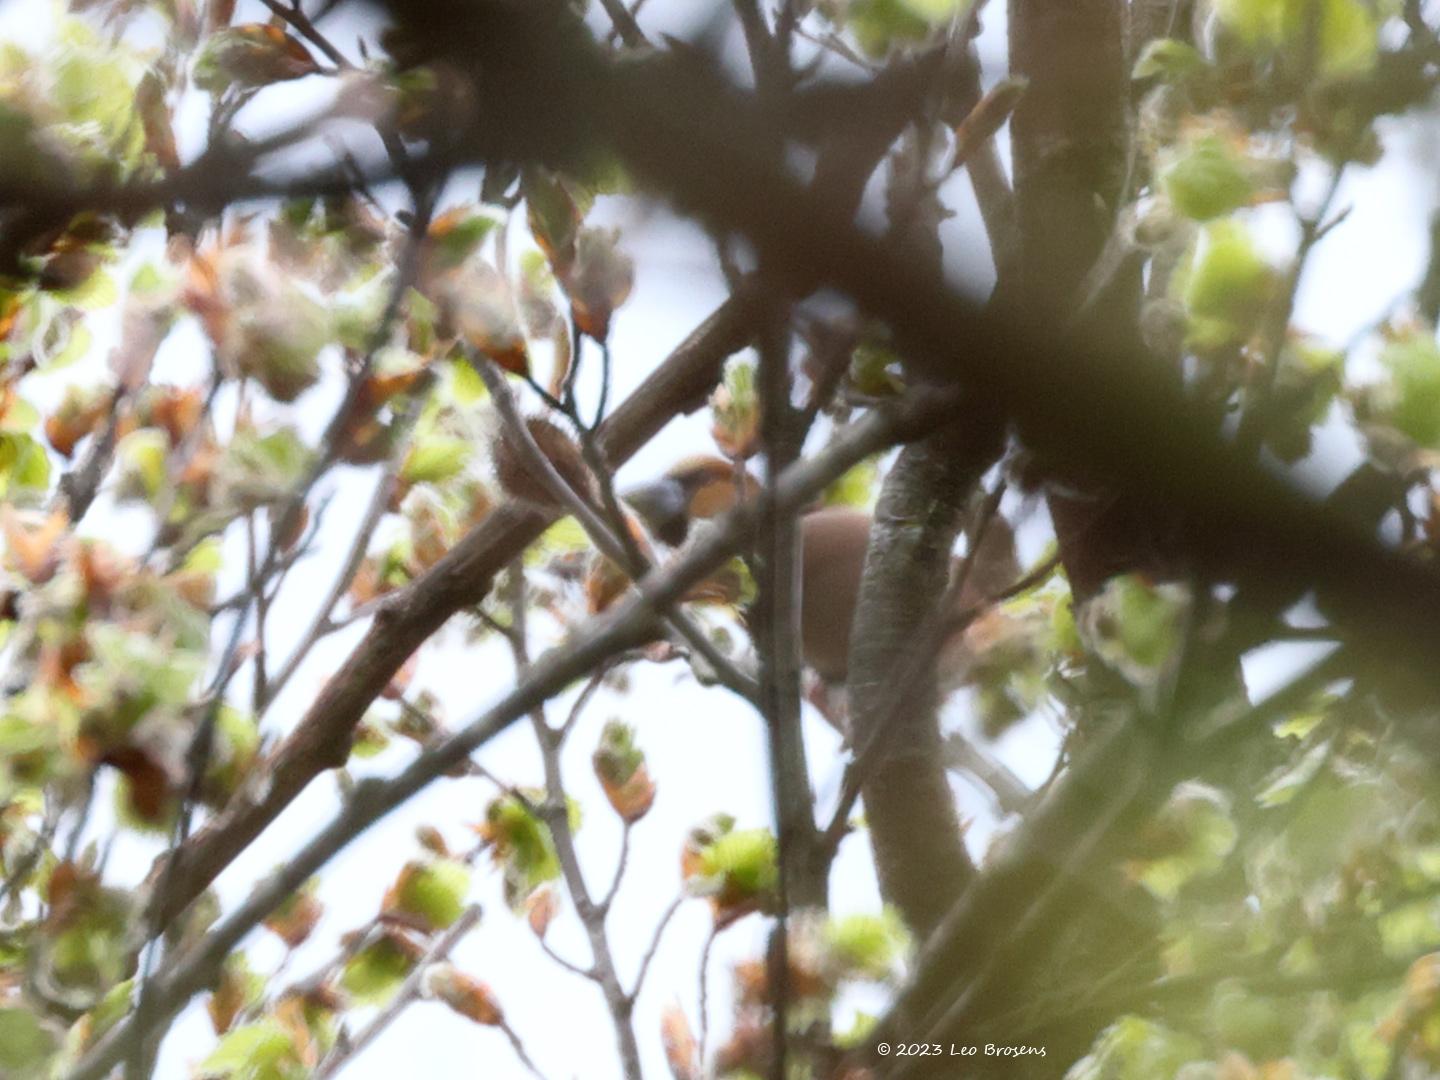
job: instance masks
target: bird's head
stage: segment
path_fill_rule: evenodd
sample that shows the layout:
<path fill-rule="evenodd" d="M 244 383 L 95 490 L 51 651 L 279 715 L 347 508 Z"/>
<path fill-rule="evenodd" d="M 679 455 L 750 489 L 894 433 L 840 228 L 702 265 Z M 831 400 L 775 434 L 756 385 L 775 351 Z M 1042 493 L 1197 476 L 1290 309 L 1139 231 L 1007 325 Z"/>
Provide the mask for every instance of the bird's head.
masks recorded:
<path fill-rule="evenodd" d="M 679 546 L 687 538 L 691 521 L 717 517 L 736 506 L 741 499 L 752 498 L 758 489 L 756 481 L 745 471 L 720 458 L 707 456 L 682 459 L 658 479 L 625 491 L 621 497 L 641 519 L 653 535 L 669 546 Z"/>

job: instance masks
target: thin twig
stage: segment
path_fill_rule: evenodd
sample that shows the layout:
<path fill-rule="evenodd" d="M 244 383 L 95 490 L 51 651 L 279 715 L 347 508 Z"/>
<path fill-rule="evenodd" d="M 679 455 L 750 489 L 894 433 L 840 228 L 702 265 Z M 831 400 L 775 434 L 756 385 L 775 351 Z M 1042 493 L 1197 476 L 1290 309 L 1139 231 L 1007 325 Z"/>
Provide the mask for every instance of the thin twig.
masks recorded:
<path fill-rule="evenodd" d="M 644 636 L 657 610 L 676 600 L 728 558 L 745 542 L 754 526 L 753 510 L 743 504 L 720 518 L 674 564 L 642 581 L 635 595 L 576 631 L 565 645 L 542 656 L 519 683 L 484 714 L 440 744 L 427 749 L 398 774 L 387 780 L 366 777 L 355 785 L 339 813 L 198 942 L 158 973 L 154 981 L 154 1006 L 144 1021 L 132 1014 L 98 1038 L 72 1068 L 67 1080 L 99 1080 L 157 1025 L 170 1019 L 193 995 L 212 983 L 228 955 L 255 926 L 364 830 L 440 778 L 533 709 L 608 658 L 616 656 Z M 899 400 L 856 421 L 821 454 L 790 466 L 776 492 L 780 512 L 792 512 L 805 505 L 838 476 L 904 434 L 914 436 L 949 417 L 955 399 L 943 391 L 930 390 L 923 395 Z"/>
<path fill-rule="evenodd" d="M 651 963 L 658 951 L 664 932 L 675 914 L 688 897 L 686 894 L 682 893 L 669 904 L 658 923 L 650 944 L 642 958 L 633 986 L 629 994 L 630 1001 L 634 1002 L 640 994 Z"/>
<path fill-rule="evenodd" d="M 321 1061 L 314 1074 L 316 1080 L 322 1080 L 335 1074 L 359 1054 L 399 1017 L 401 1013 L 421 995 L 428 970 L 434 964 L 445 959 L 453 949 L 478 921 L 481 915 L 480 905 L 471 905 L 436 939 L 383 1008 L 342 1048 L 338 1047 Z"/>
<path fill-rule="evenodd" d="M 555 500 L 576 519 L 592 542 L 601 553 L 636 579 L 648 572 L 649 565 L 627 530 L 615 531 L 603 520 L 585 496 L 573 489 L 541 450 L 518 411 L 504 378 L 490 362 L 478 358 L 474 364 L 490 392 L 505 429 L 505 437 L 521 457 L 525 466 Z M 751 701 L 756 697 L 752 682 L 721 654 L 705 634 L 681 610 L 673 609 L 662 616 L 673 629 L 715 669 L 717 677 L 730 689 Z"/>

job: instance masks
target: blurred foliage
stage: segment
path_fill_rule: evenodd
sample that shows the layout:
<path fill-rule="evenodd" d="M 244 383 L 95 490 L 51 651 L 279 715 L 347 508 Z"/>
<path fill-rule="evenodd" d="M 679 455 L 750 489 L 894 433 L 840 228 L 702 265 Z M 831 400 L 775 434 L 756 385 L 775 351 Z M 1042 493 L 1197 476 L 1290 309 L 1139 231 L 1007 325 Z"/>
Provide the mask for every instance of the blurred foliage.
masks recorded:
<path fill-rule="evenodd" d="M 329 477 L 358 473 L 382 482 L 379 510 L 326 632 L 365 615 L 433 568 L 509 499 L 546 505 L 497 451 L 498 418 L 473 364 L 495 362 L 547 412 L 526 424 L 576 488 L 595 496 L 571 394 L 596 358 L 607 362 L 638 273 L 610 204 L 631 189 L 615 162 L 597 159 L 564 174 L 533 165 L 451 185 L 438 206 L 402 210 L 363 187 L 213 212 L 202 197 L 151 213 L 89 210 L 38 224 L 8 220 L 0 246 L 0 628 L 7 665 L 0 721 L 0 1076 L 59 1076 L 134 1006 L 141 897 L 105 859 L 114 833 L 159 842 L 190 812 L 214 813 L 265 784 L 277 727 L 264 695 L 214 694 L 262 651 L 251 639 L 226 652 L 231 620 L 253 602 L 251 559 L 279 581 L 312 552 Z M 1116 238 L 1146 269 L 1140 327 L 1154 354 L 1221 424 L 1235 424 L 1281 464 L 1305 462 L 1332 424 L 1356 437 L 1396 545 L 1432 562 L 1440 545 L 1440 345 L 1423 298 L 1405 298 L 1348 342 L 1323 340 L 1293 318 L 1301 268 L 1276 251 L 1267 215 L 1290 215 L 1306 255 L 1341 218 L 1340 202 L 1314 203 L 1312 181 L 1361 173 L 1385 157 L 1393 119 L 1425 105 L 1432 93 L 1434 41 L 1415 41 L 1399 0 L 1215 0 L 1198 34 L 1179 24 L 1133 56 L 1136 163 Z M 1057 987 L 1057 994 L 1096 995 L 1116 1019 L 1069 1075 L 1077 1080 L 1298 1080 L 1345 1075 L 1373 1080 L 1440 1069 L 1440 831 L 1431 761 L 1395 730 L 1435 710 L 1371 678 L 1329 688 L 1250 737 L 1234 770 L 1182 779 L 1138 830 L 1119 870 L 1159 911 L 1162 979 L 1155 987 Z M 413 148 L 465 128 L 477 106 L 467 79 L 440 66 L 414 67 L 382 40 L 346 70 L 281 21 L 235 24 L 231 2 L 78 0 L 52 8 L 54 29 L 43 49 L 0 44 L 0 185 L 58 191 L 174 181 L 196 157 L 197 114 L 222 164 L 245 163 L 248 143 L 227 126 L 254 100 L 280 108 L 296 80 L 333 82 L 346 117 L 373 123 L 390 147 Z M 460 768 L 453 775 L 495 785 L 463 851 L 426 825 L 415 855 L 374 883 L 373 918 L 349 931 L 316 977 L 288 985 L 246 952 L 232 955 L 207 990 L 215 1045 L 196 1055 L 196 1077 L 279 1080 L 311 1075 L 361 1009 L 389 1001 L 490 882 L 543 943 L 562 910 L 566 847 L 581 823 L 581 802 Z M 1117 716 L 1154 716 L 1174 690 L 1191 647 L 1225 629 L 1227 597 L 1194 583 L 1121 573 L 1077 608 L 1063 574 L 1045 571 L 959 626 L 955 681 L 982 737 L 1049 721 L 1071 752 Z M 840 1048 L 862 1044 L 873 1020 L 847 1011 L 857 986 L 893 994 L 913 962 L 913 944 L 894 912 L 791 917 L 787 1016 L 797 1032 L 829 1031 Z M 708 903 L 714 933 L 777 910 L 777 837 L 721 814 L 691 830 L 679 858 L 682 895 Z M 822 0 L 798 6 L 806 41 L 864 67 L 928 53 L 972 12 L 969 0 Z M 629 587 L 571 519 L 560 519 L 526 555 L 531 617 L 561 637 Z M 768 1075 L 773 971 L 758 957 L 732 969 L 734 1024 L 706 1061 L 680 1007 L 666 1012 L 662 1037 L 676 1077 Z M 886 327 L 847 326 L 837 349 L 802 335 L 812 388 L 834 367 L 835 399 L 818 403 L 819 431 L 908 390 L 904 356 Z M 389 682 L 357 733 L 341 783 L 412 758 L 450 730 L 416 655 Z M 672 782 L 646 754 L 637 724 L 614 719 L 582 736 L 612 828 L 640 829 Z M 735 357 L 708 402 L 708 434 L 748 498 L 744 464 L 762 450 L 756 362 Z M 422 990 L 469 1023 L 505 1026 L 498 994 L 447 960 L 425 969 Z M 298 889 L 264 924 L 286 956 L 323 938 L 323 881 Z M 737 562 L 695 592 L 696 615 L 736 621 L 754 594 L 749 566 Z M 881 466 L 867 459 L 825 491 L 827 505 L 872 506 Z M 493 596 L 469 609 L 471 638 L 515 633 L 515 615 Z M 1036 503 L 1019 453 L 1006 466 L 1017 495 L 1004 512 L 1028 526 Z M 208 894 L 169 933 L 192 942 L 221 910 Z M 664 642 L 625 660 L 665 663 L 679 654 Z M 937 160 L 955 148 L 955 130 L 936 121 Z M 191 776 L 191 750 L 203 741 L 205 768 Z M 731 628 L 705 624 L 723 647 Z"/>

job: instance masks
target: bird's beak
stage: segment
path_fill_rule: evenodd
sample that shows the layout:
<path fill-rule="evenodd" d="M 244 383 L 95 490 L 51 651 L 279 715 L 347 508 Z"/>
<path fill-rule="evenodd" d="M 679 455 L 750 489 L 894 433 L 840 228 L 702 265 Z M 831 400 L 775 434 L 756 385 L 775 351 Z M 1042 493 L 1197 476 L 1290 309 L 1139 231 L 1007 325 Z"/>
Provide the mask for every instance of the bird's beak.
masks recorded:
<path fill-rule="evenodd" d="M 682 544 L 688 534 L 689 516 L 688 495 L 681 483 L 673 478 L 666 477 L 628 490 L 620 496 L 632 508 L 652 534 L 671 547 Z"/>

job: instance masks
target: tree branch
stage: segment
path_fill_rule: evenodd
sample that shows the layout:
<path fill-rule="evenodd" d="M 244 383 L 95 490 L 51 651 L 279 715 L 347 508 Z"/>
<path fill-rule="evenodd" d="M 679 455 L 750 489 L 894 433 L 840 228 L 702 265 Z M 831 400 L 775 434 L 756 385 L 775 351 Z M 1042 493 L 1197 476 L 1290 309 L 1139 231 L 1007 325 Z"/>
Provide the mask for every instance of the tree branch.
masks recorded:
<path fill-rule="evenodd" d="M 208 826 L 196 834 L 172 856 L 176 870 L 165 892 L 151 897 L 147 914 L 150 927 L 161 927 L 180 913 L 317 775 L 346 762 L 352 730 L 404 661 L 455 612 L 479 601 L 488 591 L 493 577 L 542 533 L 553 520 L 552 515 L 513 503 L 500 506 L 419 579 L 378 609 L 370 630 L 328 682 L 292 732 L 258 772 L 266 780 L 263 788 L 244 791 Z M 612 461 L 625 461 L 676 413 L 698 406 L 719 376 L 726 358 L 745 344 L 749 333 L 751 300 L 742 294 L 724 303 L 616 410 L 596 435 Z M 152 882 L 172 860 L 168 858 L 151 872 Z"/>
<path fill-rule="evenodd" d="M 342 810 L 205 937 L 155 976 L 151 1010 L 145 1025 L 132 1017 L 115 1025 L 95 1043 L 71 1071 L 69 1080 L 99 1080 L 152 1028 L 168 1021 L 195 994 L 210 984 L 233 949 L 276 907 L 371 825 L 452 770 L 530 711 L 611 657 L 645 639 L 656 612 L 673 603 L 739 550 L 756 525 L 752 507 L 742 504 L 721 518 L 672 564 L 640 581 L 635 595 L 581 627 L 566 645 L 540 656 L 525 678 L 483 715 L 436 746 L 427 749 L 397 775 L 389 780 L 367 779 L 356 785 Z M 779 511 L 795 513 L 853 465 L 900 439 L 917 437 L 942 419 L 955 403 L 951 395 L 931 393 L 876 408 L 841 432 L 824 453 L 790 467 L 775 488 Z"/>

